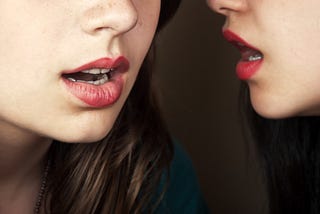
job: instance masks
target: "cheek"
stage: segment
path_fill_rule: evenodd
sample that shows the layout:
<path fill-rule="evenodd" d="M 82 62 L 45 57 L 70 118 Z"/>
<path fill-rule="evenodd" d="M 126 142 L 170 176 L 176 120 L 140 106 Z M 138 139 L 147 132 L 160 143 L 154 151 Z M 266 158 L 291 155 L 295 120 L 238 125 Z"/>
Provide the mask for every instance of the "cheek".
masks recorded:
<path fill-rule="evenodd" d="M 145 50 L 148 50 L 151 42 L 154 36 L 157 26 L 159 17 L 160 9 L 160 1 L 158 0 L 151 1 L 149 0 L 138 0 L 135 4 L 136 9 L 139 17 L 137 24 L 132 33 L 131 31 L 130 33 L 137 43 L 135 45 L 136 48 L 140 48 L 139 47 L 146 52 Z"/>
<path fill-rule="evenodd" d="M 0 78 L 1 100 L 5 97 L 6 103 L 10 100 L 14 100 L 19 97 L 23 100 L 33 97 L 41 93 L 44 85 L 43 84 L 48 82 L 49 78 L 48 74 L 51 67 L 50 60 L 50 53 L 45 43 L 41 42 L 35 34 L 29 34 L 20 35 L 21 33 L 9 35 L 5 41 L 6 33 L 0 32 L 0 53 L 7 53 L 5 54 L 1 54 L 0 59 Z M 3 101 L 0 101 L 1 104 Z M 30 36 L 26 35 L 34 35 Z"/>
<path fill-rule="evenodd" d="M 312 93 L 311 85 L 315 89 L 319 88 L 320 84 L 314 84 L 320 80 L 320 62 L 319 58 L 320 54 L 320 34 L 320 30 L 313 30 L 313 33 L 309 29 L 303 30 L 301 27 L 301 31 L 294 31 L 291 36 L 287 34 L 282 34 L 278 36 L 270 46 L 271 48 L 269 52 L 270 54 L 266 56 L 266 63 L 269 67 L 268 71 L 271 81 L 279 82 L 281 83 L 278 87 L 286 88 L 289 92 L 295 90 L 298 94 L 299 88 L 302 92 L 305 87 Z"/>
<path fill-rule="evenodd" d="M 284 89 L 287 94 L 291 91 L 305 88 L 314 81 L 319 80 L 320 74 L 320 62 L 319 58 L 320 54 L 320 29 L 317 23 L 319 23 L 320 19 L 315 15 L 312 17 L 306 14 L 296 15 L 296 10 L 293 9 L 289 11 L 282 10 L 286 13 L 281 15 L 281 14 L 270 11 L 270 16 L 275 18 L 269 20 L 265 20 L 261 25 L 261 35 L 264 39 L 261 43 L 265 58 L 265 64 L 263 72 L 263 82 L 270 84 L 267 90 L 279 90 L 279 88 Z"/>
<path fill-rule="evenodd" d="M 44 71 L 47 70 L 50 64 L 50 59 L 52 59 L 55 53 L 55 44 L 46 32 L 44 26 L 47 24 L 33 21 L 34 18 L 28 14 L 21 13 L 19 16 L 7 15 L 4 14 L 0 15 L 0 50 L 1 78 L 0 76 L 1 85 L 8 80 L 17 81 L 22 85 L 28 84 L 28 82 L 43 78 Z M 50 28 L 54 28 L 55 26 L 50 25 Z M 32 84 L 28 85 L 32 88 Z"/>
<path fill-rule="evenodd" d="M 123 47 L 126 51 L 124 52 L 128 53 L 131 60 L 134 63 L 131 65 L 133 70 L 138 71 L 145 57 L 149 50 L 154 37 L 158 22 L 159 14 L 159 6 L 146 7 L 140 3 L 144 1 L 139 1 L 139 5 L 136 5 L 139 15 L 139 19 L 135 28 L 128 32 L 124 35 L 123 40 Z M 149 2 L 144 5 L 150 5 Z"/>

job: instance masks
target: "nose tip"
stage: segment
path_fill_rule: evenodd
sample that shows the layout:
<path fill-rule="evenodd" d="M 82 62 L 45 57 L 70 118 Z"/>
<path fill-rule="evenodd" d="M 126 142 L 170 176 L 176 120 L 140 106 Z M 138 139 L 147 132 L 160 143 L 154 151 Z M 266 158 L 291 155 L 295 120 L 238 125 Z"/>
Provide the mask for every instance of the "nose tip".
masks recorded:
<path fill-rule="evenodd" d="M 231 11 L 238 12 L 242 12 L 246 10 L 247 8 L 246 0 L 207 0 L 207 3 L 210 8 L 214 11 L 220 14 L 227 16 Z"/>
<path fill-rule="evenodd" d="M 82 18 L 81 25 L 82 29 L 86 32 L 92 34 L 99 32 L 103 30 L 107 30 L 111 32 L 116 35 L 124 33 L 130 30 L 136 26 L 138 19 L 138 14 L 136 9 L 131 0 L 111 0 L 106 3 L 104 2 L 87 9 L 84 13 Z"/>
<path fill-rule="evenodd" d="M 207 4 L 211 10 L 212 10 L 218 13 L 219 9 L 220 6 L 217 4 L 216 0 L 207 0 L 207 2 L 206 0 Z"/>

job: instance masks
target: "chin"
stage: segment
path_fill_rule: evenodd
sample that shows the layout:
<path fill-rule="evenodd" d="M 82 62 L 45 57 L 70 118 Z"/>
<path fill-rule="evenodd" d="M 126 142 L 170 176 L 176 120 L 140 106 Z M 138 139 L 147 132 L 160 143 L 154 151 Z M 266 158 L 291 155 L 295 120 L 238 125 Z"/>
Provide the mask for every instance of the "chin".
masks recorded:
<path fill-rule="evenodd" d="M 280 99 L 280 98 L 276 99 L 272 98 L 268 99 L 264 97 L 257 97 L 251 96 L 251 102 L 254 109 L 259 115 L 267 119 L 283 119 L 287 118 L 301 115 L 301 114 L 296 107 L 288 102 L 285 102 L 284 99 Z M 280 101 L 282 100 L 283 102 Z"/>
<path fill-rule="evenodd" d="M 65 143 L 93 143 L 98 142 L 103 139 L 106 135 L 102 136 L 94 136 L 78 137 L 59 137 L 55 138 L 55 140 Z"/>
<path fill-rule="evenodd" d="M 97 142 L 101 140 L 107 136 L 113 127 L 118 115 L 118 112 L 105 110 L 100 111 L 88 111 L 81 114 L 77 116 L 76 120 L 70 119 L 70 122 L 64 130 L 64 132 L 59 132 L 59 140 L 69 143 L 90 143 Z"/>
<path fill-rule="evenodd" d="M 256 112 L 261 116 L 267 119 L 282 119 L 294 116 L 294 115 L 289 113 L 286 111 L 279 111 L 279 110 L 277 107 L 276 109 L 272 108 L 261 107 L 258 105 L 254 105 L 253 103 L 253 107 Z"/>
<path fill-rule="evenodd" d="M 106 137 L 109 133 L 111 129 L 112 128 L 107 128 L 105 129 L 98 129 L 100 130 L 94 129 L 88 129 L 84 131 L 74 131 L 68 130 L 68 132 L 66 133 L 60 132 L 59 135 L 52 137 L 56 140 L 67 143 L 94 143 L 99 141 Z"/>
<path fill-rule="evenodd" d="M 250 97 L 252 105 L 255 111 L 261 116 L 268 119 L 283 119 L 292 117 L 319 116 L 320 114 L 320 100 L 318 100 L 314 97 L 308 98 L 310 97 L 303 97 L 306 99 L 302 99 L 301 96 L 290 96 L 286 95 L 278 96 L 273 96 L 273 94 L 257 93 L 253 93 L 252 94 L 250 90 Z"/>

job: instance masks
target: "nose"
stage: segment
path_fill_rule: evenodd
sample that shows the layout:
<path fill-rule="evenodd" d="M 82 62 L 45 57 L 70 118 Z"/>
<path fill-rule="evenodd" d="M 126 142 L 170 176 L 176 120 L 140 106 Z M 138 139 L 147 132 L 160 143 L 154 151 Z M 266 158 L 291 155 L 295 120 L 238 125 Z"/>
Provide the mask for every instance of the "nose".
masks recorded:
<path fill-rule="evenodd" d="M 129 31 L 136 26 L 138 19 L 138 13 L 134 5 L 131 0 L 98 0 L 97 3 L 92 4 L 92 5 L 84 10 L 81 20 L 81 26 L 84 31 L 90 34 L 94 34 L 105 30 L 109 31 L 114 35 L 118 35 Z"/>
<path fill-rule="evenodd" d="M 247 0 L 207 0 L 207 3 L 211 9 L 218 13 L 223 15 L 228 16 L 230 12 L 242 12 L 246 10 L 248 6 L 247 4 Z"/>

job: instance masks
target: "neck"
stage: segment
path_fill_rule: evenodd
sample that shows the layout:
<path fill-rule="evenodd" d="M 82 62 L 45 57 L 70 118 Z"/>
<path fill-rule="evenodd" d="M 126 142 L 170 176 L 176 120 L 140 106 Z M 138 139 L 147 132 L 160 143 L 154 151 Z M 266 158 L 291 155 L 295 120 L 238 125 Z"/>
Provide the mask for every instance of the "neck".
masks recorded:
<path fill-rule="evenodd" d="M 0 211 L 11 204 L 21 204 L 20 200 L 28 200 L 28 196 L 32 202 L 31 205 L 34 206 L 34 202 L 38 192 L 44 165 L 45 163 L 46 155 L 52 141 L 51 139 L 45 138 L 23 130 L 19 130 L 12 127 L 7 127 L 3 128 L 0 124 Z M 23 195 L 25 199 L 21 199 Z"/>
<path fill-rule="evenodd" d="M 51 139 L 46 138 L 38 136 L 28 133 L 22 133 L 12 132 L 7 130 L 5 134 L 3 132 L 0 128 L 0 166 L 0 183 L 7 178 L 11 179 L 16 176 L 20 175 L 23 176 L 37 168 L 40 169 L 41 166 L 52 141 Z"/>

